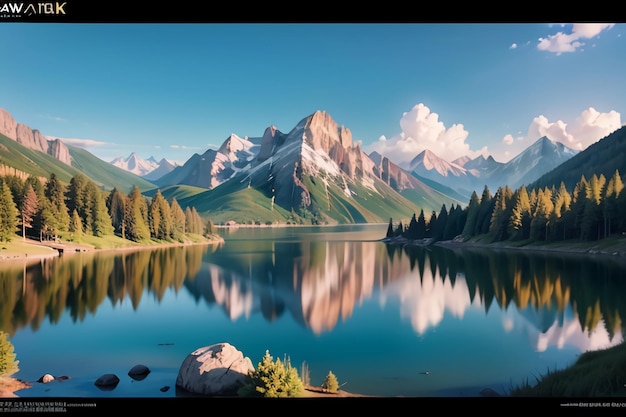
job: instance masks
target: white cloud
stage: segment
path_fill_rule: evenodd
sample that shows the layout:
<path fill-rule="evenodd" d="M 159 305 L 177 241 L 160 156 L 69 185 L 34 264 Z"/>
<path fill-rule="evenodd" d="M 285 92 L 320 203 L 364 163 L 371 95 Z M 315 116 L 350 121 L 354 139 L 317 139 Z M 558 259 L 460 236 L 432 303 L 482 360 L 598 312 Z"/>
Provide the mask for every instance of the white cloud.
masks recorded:
<path fill-rule="evenodd" d="M 82 148 L 87 148 L 100 146 L 113 145 L 112 143 L 102 142 L 104 141 L 98 141 L 90 139 L 70 138 L 63 138 L 51 136 L 47 136 L 47 139 L 50 140 L 58 139 L 65 143 L 65 144 Z"/>
<path fill-rule="evenodd" d="M 471 151 L 469 144 L 465 143 L 468 133 L 462 124 L 455 124 L 448 128 L 440 121 L 437 113 L 432 113 L 429 108 L 422 103 L 418 103 L 408 112 L 403 113 L 400 122 L 401 132 L 389 139 L 382 135 L 377 141 L 365 147 L 365 152 L 370 153 L 375 150 L 380 154 L 387 157 L 402 167 L 408 167 L 409 162 L 422 151 L 426 149 L 430 150 L 443 159 L 450 161 L 462 156 L 475 157 L 485 151 Z"/>
<path fill-rule="evenodd" d="M 610 23 L 579 23 L 571 25 L 571 33 L 559 32 L 546 38 L 539 38 L 539 42 L 537 45 L 537 49 L 544 51 L 555 53 L 558 55 L 565 52 L 574 52 L 586 44 L 581 40 L 595 38 L 603 31 L 611 29 L 615 24 Z"/>
<path fill-rule="evenodd" d="M 509 134 L 508 134 L 503 138 L 502 142 L 508 145 L 509 145 L 513 144 L 514 140 L 513 136 Z"/>
<path fill-rule="evenodd" d="M 622 126 L 620 113 L 613 110 L 602 114 L 591 106 L 580 114 L 572 123 L 568 124 L 561 120 L 551 122 L 543 115 L 538 116 L 533 119 L 528 129 L 526 136 L 515 137 L 509 134 L 504 136 L 501 143 L 494 148 L 493 156 L 497 161 L 506 162 L 518 154 L 541 137 L 545 136 L 552 140 L 558 141 L 575 150 L 584 150 L 590 145 L 607 136 Z"/>
<path fill-rule="evenodd" d="M 513 43 L 510 47 L 510 49 L 515 49 L 517 48 L 517 44 L 515 43 Z"/>

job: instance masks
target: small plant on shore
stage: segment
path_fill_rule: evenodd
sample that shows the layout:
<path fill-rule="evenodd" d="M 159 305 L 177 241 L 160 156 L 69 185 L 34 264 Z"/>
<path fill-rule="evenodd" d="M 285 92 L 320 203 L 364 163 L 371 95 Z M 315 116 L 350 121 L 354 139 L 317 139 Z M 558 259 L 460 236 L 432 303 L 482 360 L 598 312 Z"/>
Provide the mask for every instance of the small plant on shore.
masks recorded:
<path fill-rule="evenodd" d="M 303 362 L 302 365 L 301 375 L 301 379 L 303 383 L 306 387 L 310 385 L 310 374 L 308 364 L 305 362 Z"/>
<path fill-rule="evenodd" d="M 0 331 L 0 377 L 7 377 L 12 375 L 18 372 L 19 368 L 18 367 L 19 361 L 15 360 L 14 346 L 8 339 L 6 332 Z"/>
<path fill-rule="evenodd" d="M 331 392 L 337 392 L 339 388 L 339 384 L 337 379 L 335 375 L 334 375 L 332 371 L 329 371 L 329 372 L 326 376 L 322 384 L 322 388 L 323 388 Z"/>
<path fill-rule="evenodd" d="M 289 358 L 285 357 L 284 362 L 277 358 L 275 362 L 268 349 L 261 362 L 259 362 L 256 369 L 249 374 L 249 379 L 238 391 L 238 395 L 242 397 L 259 397 L 274 398 L 297 397 L 301 396 L 304 390 L 304 386 L 298 375 L 298 370 L 291 365 Z"/>

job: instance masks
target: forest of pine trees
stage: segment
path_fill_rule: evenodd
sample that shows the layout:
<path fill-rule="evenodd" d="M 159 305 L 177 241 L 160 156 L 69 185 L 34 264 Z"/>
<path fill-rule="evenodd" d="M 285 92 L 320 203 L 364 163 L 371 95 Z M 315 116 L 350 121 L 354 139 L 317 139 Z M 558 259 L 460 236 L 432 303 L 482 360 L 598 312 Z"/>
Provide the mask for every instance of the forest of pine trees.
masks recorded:
<path fill-rule="evenodd" d="M 460 235 L 465 240 L 478 236 L 487 236 L 491 242 L 504 241 L 550 242 L 574 239 L 585 241 L 595 241 L 614 235 L 622 235 L 626 230 L 626 192 L 622 192 L 625 186 L 617 169 L 609 180 L 603 175 L 594 175 L 588 180 L 583 174 L 572 190 L 567 190 L 563 182 L 558 187 L 554 186 L 528 190 L 525 185 L 513 191 L 507 186 L 499 187 L 493 196 L 486 185 L 480 198 L 476 192 L 472 193 L 468 205 L 463 209 L 453 206 L 448 211 L 444 203 L 439 213 L 433 211 L 427 221 L 423 212 L 413 216 L 408 225 L 403 225 L 401 221 L 395 226 L 390 218 L 386 238 L 401 237 L 411 240 L 428 239 L 432 242 L 442 240 L 451 240 Z"/>
<path fill-rule="evenodd" d="M 175 198 L 168 202 L 158 189 L 155 196 L 149 199 L 142 195 L 137 186 L 133 186 L 128 195 L 115 188 L 109 192 L 101 190 L 92 180 L 81 174 L 72 177 L 69 184 L 61 182 L 53 172 L 45 183 L 33 176 L 24 179 L 13 175 L 0 176 L 0 242 L 9 242 L 15 237 L 27 237 L 42 240 L 61 240 L 74 241 L 85 235 L 100 237 L 114 235 L 136 242 L 152 239 L 171 241 L 182 241 L 187 234 L 194 234 L 207 236 L 215 233 L 214 227 L 211 221 L 205 222 L 194 207 L 187 207 L 183 210 Z"/>

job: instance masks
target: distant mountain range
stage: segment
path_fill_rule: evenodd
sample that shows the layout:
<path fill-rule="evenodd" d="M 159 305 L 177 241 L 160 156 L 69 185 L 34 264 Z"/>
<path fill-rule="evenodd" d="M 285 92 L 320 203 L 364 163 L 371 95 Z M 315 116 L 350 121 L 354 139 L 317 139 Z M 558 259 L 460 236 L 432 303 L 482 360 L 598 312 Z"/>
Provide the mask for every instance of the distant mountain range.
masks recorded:
<path fill-rule="evenodd" d="M 114 187 L 127 192 L 135 184 L 148 198 L 159 189 L 168 200 L 175 196 L 181 206 L 192 206 L 218 224 L 227 222 L 250 223 L 288 222 L 310 224 L 373 222 L 387 222 L 389 218 L 407 219 L 421 210 L 427 215 L 445 206 L 466 205 L 473 190 L 480 195 L 486 185 L 493 191 L 506 184 L 514 189 L 524 184 L 542 184 L 562 178 L 580 179 L 580 172 L 624 170 L 624 127 L 581 152 L 542 137 L 507 163 L 496 162 L 492 157 L 462 158 L 447 162 L 428 149 L 416 155 L 406 170 L 378 153 L 367 154 L 353 141 L 350 129 L 338 125 L 325 111 L 317 111 L 303 119 L 286 134 L 271 125 L 258 137 L 228 136 L 217 150 L 210 149 L 202 154 L 195 154 L 181 166 L 164 159 L 158 162 L 153 157 L 143 160 L 135 152 L 107 163 L 83 149 L 65 144 L 58 138 L 49 140 L 36 130 L 16 122 L 6 110 L 0 109 L 0 174 L 36 175 L 46 179 L 54 171 L 64 182 L 80 171 L 106 190 Z"/>
<path fill-rule="evenodd" d="M 125 158 L 121 157 L 116 158 L 110 162 L 111 164 L 148 180 L 155 180 L 172 171 L 177 165 L 176 163 L 163 158 L 159 162 L 152 156 L 147 159 L 140 158 L 134 151 L 129 156 Z"/>
<path fill-rule="evenodd" d="M 474 159 L 470 159 L 466 157 L 450 162 L 444 160 L 428 150 L 423 151 L 412 160 L 410 164 L 411 173 L 420 179 L 433 181 L 456 191 L 468 200 L 472 192 L 476 190 L 479 195 L 486 185 L 492 192 L 501 186 L 508 185 L 513 189 L 519 188 L 522 184 L 527 184 L 537 179 L 571 158 L 579 152 L 568 147 L 559 142 L 553 141 L 544 136 L 539 139 L 515 157 L 506 163 L 497 162 L 491 156 L 487 158 L 480 156 Z"/>

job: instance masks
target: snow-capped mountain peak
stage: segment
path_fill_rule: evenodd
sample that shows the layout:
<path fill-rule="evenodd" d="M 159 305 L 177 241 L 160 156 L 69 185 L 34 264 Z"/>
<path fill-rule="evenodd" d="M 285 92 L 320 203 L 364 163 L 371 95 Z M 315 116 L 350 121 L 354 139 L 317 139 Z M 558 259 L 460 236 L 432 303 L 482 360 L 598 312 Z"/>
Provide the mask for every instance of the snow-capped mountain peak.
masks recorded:
<path fill-rule="evenodd" d="M 110 162 L 111 164 L 125 170 L 135 174 L 139 176 L 143 176 L 149 173 L 158 168 L 159 164 L 154 161 L 147 160 L 142 158 L 138 156 L 136 152 L 132 152 L 127 158 L 119 157 Z"/>

